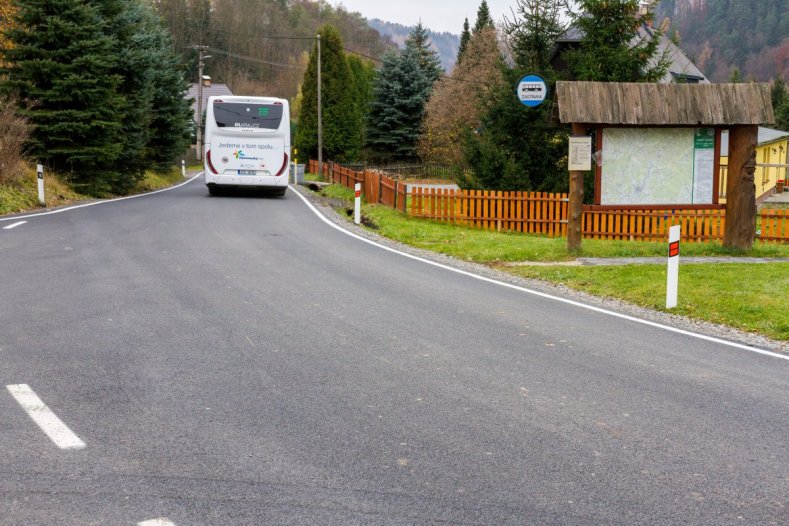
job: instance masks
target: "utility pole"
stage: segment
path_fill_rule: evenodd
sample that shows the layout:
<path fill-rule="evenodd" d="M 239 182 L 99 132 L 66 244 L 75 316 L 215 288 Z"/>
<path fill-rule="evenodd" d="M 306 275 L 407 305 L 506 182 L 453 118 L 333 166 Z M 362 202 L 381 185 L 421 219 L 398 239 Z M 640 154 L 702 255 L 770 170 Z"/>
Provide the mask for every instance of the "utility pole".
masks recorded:
<path fill-rule="evenodd" d="M 209 56 L 204 56 L 204 52 L 208 50 L 208 46 L 199 45 L 194 47 L 198 52 L 199 56 L 198 63 L 198 83 L 197 110 L 198 108 L 197 117 L 196 152 L 196 161 L 202 161 L 202 150 L 203 146 L 202 141 L 203 137 L 202 132 L 202 124 L 203 76 L 204 60 L 211 57 Z"/>
<path fill-rule="evenodd" d="M 323 178 L 322 145 L 322 111 L 321 88 L 322 81 L 321 78 L 321 37 L 319 33 L 317 36 L 317 105 L 318 127 L 318 167 L 319 177 Z"/>

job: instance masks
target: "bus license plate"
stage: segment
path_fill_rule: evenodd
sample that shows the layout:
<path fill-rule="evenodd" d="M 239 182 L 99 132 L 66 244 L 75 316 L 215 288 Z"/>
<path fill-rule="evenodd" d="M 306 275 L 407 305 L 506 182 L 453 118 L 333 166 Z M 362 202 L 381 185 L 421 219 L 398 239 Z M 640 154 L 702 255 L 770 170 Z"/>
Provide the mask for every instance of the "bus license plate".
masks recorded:
<path fill-rule="evenodd" d="M 256 171 L 254 170 L 238 170 L 238 175 L 242 176 L 246 175 L 247 176 L 252 176 L 256 175 Z"/>

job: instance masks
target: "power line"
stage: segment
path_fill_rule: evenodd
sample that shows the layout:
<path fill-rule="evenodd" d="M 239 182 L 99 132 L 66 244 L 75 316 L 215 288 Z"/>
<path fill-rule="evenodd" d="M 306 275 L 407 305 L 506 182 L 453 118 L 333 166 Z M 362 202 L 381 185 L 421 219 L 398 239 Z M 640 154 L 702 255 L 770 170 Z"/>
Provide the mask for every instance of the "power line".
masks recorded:
<path fill-rule="evenodd" d="M 208 28 L 207 31 L 209 31 L 237 36 L 246 38 L 255 39 L 259 38 L 261 39 L 284 40 L 309 40 L 313 41 L 317 39 L 314 37 L 296 37 L 276 36 L 272 36 L 260 34 L 244 34 L 231 31 L 214 28 Z"/>
<path fill-rule="evenodd" d="M 289 68 L 296 69 L 301 69 L 304 67 L 291 64 L 286 64 L 268 61 L 265 60 L 238 54 L 215 48 L 207 48 L 212 52 L 221 54 L 233 58 L 264 64 L 277 67 Z"/>

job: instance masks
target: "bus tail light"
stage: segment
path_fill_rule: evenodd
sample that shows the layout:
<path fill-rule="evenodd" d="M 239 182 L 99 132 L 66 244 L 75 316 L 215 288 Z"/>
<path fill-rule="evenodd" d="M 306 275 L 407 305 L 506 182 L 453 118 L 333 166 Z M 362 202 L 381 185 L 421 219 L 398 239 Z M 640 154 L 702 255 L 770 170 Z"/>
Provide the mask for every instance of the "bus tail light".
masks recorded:
<path fill-rule="evenodd" d="M 212 173 L 217 174 L 218 176 L 218 172 L 214 166 L 211 160 L 211 151 L 209 150 L 207 151 L 206 152 L 206 161 L 208 166 Z"/>
<path fill-rule="evenodd" d="M 282 167 L 279 170 L 276 174 L 276 178 L 280 176 L 285 172 L 288 167 L 289 162 L 289 158 L 287 153 L 284 153 L 284 159 Z"/>

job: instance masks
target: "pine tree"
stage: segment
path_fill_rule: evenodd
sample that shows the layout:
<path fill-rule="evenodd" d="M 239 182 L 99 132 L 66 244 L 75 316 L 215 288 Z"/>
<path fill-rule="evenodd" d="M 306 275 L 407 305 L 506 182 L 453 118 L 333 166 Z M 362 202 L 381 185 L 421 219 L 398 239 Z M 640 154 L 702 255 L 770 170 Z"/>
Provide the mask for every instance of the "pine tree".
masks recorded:
<path fill-rule="evenodd" d="M 504 19 L 504 32 L 510 43 L 511 49 L 518 66 L 526 70 L 542 72 L 550 68 L 550 60 L 556 40 L 566 32 L 566 25 L 563 21 L 563 2 L 559 0 L 516 0 L 516 6 L 513 12 L 515 16 L 512 21 Z"/>
<path fill-rule="evenodd" d="M 150 34 L 146 40 L 154 52 L 151 62 L 151 108 L 149 141 L 146 146 L 146 157 L 151 168 L 162 171 L 172 167 L 173 161 L 187 149 L 191 140 L 190 136 L 193 114 L 190 102 L 185 97 L 190 85 L 186 78 L 186 71 L 174 49 L 171 35 L 159 22 L 154 13 L 149 11 L 150 15 L 147 19 L 146 26 Z"/>
<path fill-rule="evenodd" d="M 416 148 L 419 137 L 425 104 L 428 99 L 432 82 L 425 74 L 419 62 L 419 57 L 414 47 L 406 47 L 402 52 L 390 51 L 384 57 L 383 62 L 374 84 L 368 127 L 367 144 L 378 156 L 387 160 L 412 159 L 416 158 Z"/>
<path fill-rule="evenodd" d="M 651 20 L 651 13 L 644 16 L 638 14 L 639 0 L 577 0 L 577 2 L 583 13 L 575 18 L 574 23 L 584 34 L 577 50 L 570 50 L 564 54 L 574 78 L 578 80 L 615 82 L 657 82 L 667 73 L 669 62 L 667 56 L 658 55 L 660 32 L 652 29 L 648 30 L 653 36 L 637 39 L 639 27 Z"/>
<path fill-rule="evenodd" d="M 373 84 L 376 73 L 372 63 L 355 55 L 348 54 L 347 58 L 351 74 L 353 93 L 354 108 L 358 125 L 360 144 L 364 144 L 366 140 L 366 125 L 368 118 L 372 96 Z"/>
<path fill-rule="evenodd" d="M 565 130 L 554 125 L 550 120 L 551 104 L 547 101 L 535 108 L 528 108 L 519 103 L 514 93 L 513 87 L 525 72 L 521 70 L 504 69 L 504 81 L 491 94 L 480 127 L 476 133 L 467 133 L 463 144 L 465 161 L 473 170 L 474 176 L 470 179 L 458 181 L 463 187 L 511 191 L 525 190 L 544 191 L 566 191 L 568 186 L 566 159 L 567 134 Z"/>
<path fill-rule="evenodd" d="M 123 98 L 122 108 L 118 111 L 123 114 L 123 133 L 120 137 L 121 153 L 116 161 L 117 177 L 110 182 L 111 190 L 116 193 L 125 193 L 144 177 L 145 171 L 149 166 L 146 149 L 151 137 L 150 126 L 151 122 L 153 89 L 152 80 L 152 62 L 154 54 L 152 36 L 146 24 L 147 7 L 137 0 L 105 0 L 102 4 L 103 16 L 108 22 L 107 32 L 115 37 L 117 58 L 114 72 L 123 79 L 117 89 Z"/>
<path fill-rule="evenodd" d="M 771 90 L 771 98 L 774 111 L 776 127 L 781 130 L 789 131 L 789 90 L 781 77 L 775 77 Z"/>
<path fill-rule="evenodd" d="M 425 75 L 432 83 L 439 79 L 443 73 L 439 56 L 437 52 L 430 47 L 429 34 L 420 21 L 407 38 L 405 44 L 406 48 L 412 49 L 415 53 L 419 65 Z"/>
<path fill-rule="evenodd" d="M 564 32 L 558 0 L 518 0 L 514 21 L 505 21 L 504 34 L 516 64 L 512 69 L 502 63 L 502 81 L 493 89 L 488 97 L 477 133 L 467 133 L 463 145 L 464 156 L 467 164 L 473 169 L 474 176 L 460 181 L 461 186 L 475 188 L 505 190 L 566 191 L 568 184 L 566 165 L 566 130 L 555 125 L 551 118 L 551 104 L 549 100 L 534 108 L 527 108 L 518 102 L 513 87 L 525 73 L 538 71 L 549 83 L 549 93 L 554 93 L 555 75 L 549 64 L 549 55 L 555 39 Z"/>
<path fill-rule="evenodd" d="M 52 168 L 71 175 L 76 182 L 83 185 L 83 190 L 99 193 L 110 190 L 117 175 L 115 163 L 122 153 L 123 111 L 125 101 L 118 91 L 122 78 L 117 73 L 118 58 L 116 52 L 117 40 L 107 34 L 107 24 L 100 11 L 100 2 L 88 0 L 18 0 L 17 27 L 7 32 L 13 46 L 6 51 L 5 89 L 16 92 L 22 99 L 36 104 L 25 113 L 35 127 L 30 143 L 31 155 Z"/>
<path fill-rule="evenodd" d="M 469 42 L 471 38 L 471 33 L 469 27 L 469 23 L 468 18 L 465 18 L 463 29 L 460 39 L 458 52 L 456 60 L 456 66 L 460 65 L 462 61 L 463 56 L 467 48 Z"/>
<path fill-rule="evenodd" d="M 321 38 L 322 84 L 321 89 L 322 101 L 323 141 L 324 159 L 339 161 L 357 160 L 361 148 L 360 121 L 360 113 L 356 111 L 356 104 L 353 98 L 354 90 L 349 88 L 353 83 L 350 69 L 344 53 L 342 40 L 339 31 L 331 25 L 326 25 L 320 32 Z M 312 51 L 302 87 L 303 100 L 294 144 L 299 150 L 299 155 L 305 158 L 316 158 L 318 149 L 317 92 L 317 44 Z"/>
<path fill-rule="evenodd" d="M 478 9 L 477 17 L 475 25 L 472 31 L 474 35 L 486 28 L 490 28 L 495 29 L 495 24 L 491 16 L 490 12 L 489 7 L 486 0 L 483 0 Z"/>

